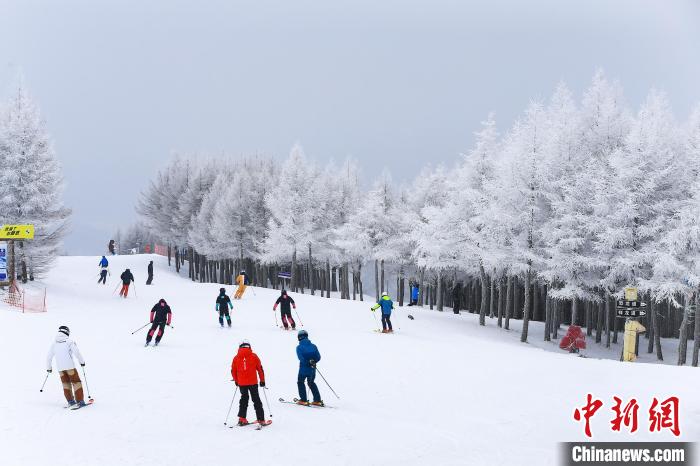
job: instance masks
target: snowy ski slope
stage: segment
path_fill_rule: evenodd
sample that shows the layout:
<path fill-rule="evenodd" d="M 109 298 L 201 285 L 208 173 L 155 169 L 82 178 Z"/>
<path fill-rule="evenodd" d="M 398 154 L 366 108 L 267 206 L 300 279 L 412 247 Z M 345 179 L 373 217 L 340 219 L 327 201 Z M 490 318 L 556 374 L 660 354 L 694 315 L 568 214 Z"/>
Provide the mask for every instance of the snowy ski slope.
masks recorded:
<path fill-rule="evenodd" d="M 700 371 L 694 368 L 646 364 L 622 364 L 613 360 L 584 359 L 520 344 L 512 334 L 495 328 L 494 321 L 479 329 L 476 317 L 404 307 L 394 312 L 396 335 L 374 334 L 376 326 L 367 304 L 293 294 L 304 326 L 323 356 L 318 366 L 342 399 L 336 399 L 320 378 L 316 378 L 324 400 L 338 409 L 312 409 L 278 403 L 278 397 L 296 397 L 296 334 L 277 329 L 271 308 L 279 292 L 259 288 L 249 289 L 241 302 L 234 302 L 233 329 L 219 329 L 214 303 L 219 285 L 193 283 L 176 275 L 163 257 L 145 256 L 110 257 L 111 276 L 108 286 L 97 286 L 98 257 L 61 257 L 47 280 L 49 313 L 23 315 L 0 304 L 0 351 L 4 376 L 0 391 L 0 462 L 3 466 L 216 465 L 230 464 L 281 465 L 524 465 L 557 464 L 557 442 L 583 440 L 583 426 L 573 420 L 572 413 L 589 392 L 606 401 L 605 413 L 592 418 L 595 440 L 675 440 L 669 432 L 648 434 L 646 409 L 652 397 L 680 396 L 682 440 L 698 441 Z M 234 390 L 229 369 L 240 339 L 247 337 L 264 364 L 274 425 L 259 431 L 222 425 Z M 60 383 L 54 371 L 43 394 L 38 391 L 45 375 L 44 358 L 59 325 L 68 325 L 87 362 L 87 377 L 95 405 L 78 411 L 65 410 Z M 168 328 L 160 347 L 144 348 L 145 330 L 132 336 L 130 332 L 148 321 L 150 307 L 163 296 L 173 308 L 173 329 Z M 634 435 L 610 432 L 610 401 L 613 395 L 640 400 L 640 430 Z M 124 267 L 131 267 L 137 281 L 136 296 L 123 300 L 111 294 Z M 155 259 L 155 284 L 145 287 L 146 263 Z"/>

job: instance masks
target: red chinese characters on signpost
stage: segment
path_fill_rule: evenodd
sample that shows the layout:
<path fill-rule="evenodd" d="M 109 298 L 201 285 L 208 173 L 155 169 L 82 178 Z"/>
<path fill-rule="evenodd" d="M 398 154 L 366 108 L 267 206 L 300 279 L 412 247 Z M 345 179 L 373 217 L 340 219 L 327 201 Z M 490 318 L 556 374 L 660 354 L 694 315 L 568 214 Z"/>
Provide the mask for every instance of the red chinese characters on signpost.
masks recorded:
<path fill-rule="evenodd" d="M 654 396 L 649 411 L 649 432 L 659 432 L 663 429 L 669 429 L 676 437 L 680 436 L 679 409 L 679 397 L 672 396 L 661 402 Z M 613 396 L 615 404 L 612 409 L 616 416 L 610 421 L 612 431 L 620 432 L 623 425 L 627 427 L 630 433 L 636 432 L 638 428 L 638 415 L 639 405 L 636 399 L 632 398 L 624 406 L 621 398 Z M 590 425 L 590 420 L 603 405 L 602 401 L 594 398 L 592 394 L 587 394 L 587 401 L 585 405 L 575 409 L 573 416 L 575 421 L 585 421 L 584 432 L 587 437 L 592 437 Z"/>
<path fill-rule="evenodd" d="M 679 401 L 678 397 L 672 396 L 660 403 L 655 396 L 653 399 L 652 405 L 649 410 L 650 432 L 659 431 L 663 429 L 669 429 L 676 437 L 680 436 L 679 417 Z"/>

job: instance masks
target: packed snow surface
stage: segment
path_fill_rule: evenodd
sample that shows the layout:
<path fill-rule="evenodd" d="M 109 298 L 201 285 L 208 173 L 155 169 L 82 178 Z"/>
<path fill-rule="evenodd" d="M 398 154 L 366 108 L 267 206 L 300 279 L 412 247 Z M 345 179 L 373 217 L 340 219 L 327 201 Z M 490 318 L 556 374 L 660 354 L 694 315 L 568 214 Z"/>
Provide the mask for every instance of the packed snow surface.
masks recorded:
<path fill-rule="evenodd" d="M 587 392 L 606 402 L 592 421 L 594 440 L 677 440 L 670 432 L 648 433 L 647 411 L 652 397 L 680 396 L 682 441 L 698 441 L 700 371 L 696 368 L 649 364 L 623 364 L 613 359 L 582 358 L 558 352 L 551 343 L 548 351 L 518 342 L 518 327 L 510 332 L 498 329 L 492 319 L 481 329 L 475 315 L 445 313 L 412 307 L 397 308 L 393 316 L 395 335 L 377 334 L 369 302 L 347 301 L 293 293 L 301 320 L 323 356 L 318 367 L 341 398 L 337 400 L 320 377 L 316 377 L 324 400 L 335 409 L 308 408 L 278 403 L 278 398 L 296 397 L 296 335 L 276 327 L 272 307 L 279 291 L 250 287 L 241 301 L 234 301 L 233 329 L 220 329 L 214 303 L 220 284 L 197 284 L 177 275 L 164 258 L 155 256 L 110 256 L 111 276 L 107 286 L 97 285 L 99 257 L 61 257 L 47 279 L 49 313 L 24 315 L 3 305 L 0 309 L 0 351 L 5 378 L 0 390 L 0 464 L 9 466 L 208 465 L 231 464 L 284 465 L 513 465 L 557 464 L 557 442 L 583 440 L 583 425 L 573 420 L 573 408 L 584 405 Z M 272 425 L 259 432 L 250 427 L 228 429 L 223 423 L 235 388 L 230 376 L 231 361 L 242 338 L 249 339 L 265 368 Z M 96 404 L 78 411 L 67 410 L 56 370 L 50 377 L 43 393 L 38 392 L 45 375 L 45 356 L 59 325 L 67 325 L 85 358 L 89 388 Z M 172 306 L 174 329 L 167 328 L 161 346 L 144 348 L 145 330 L 131 336 L 131 332 L 148 321 L 150 309 L 162 296 Z M 640 400 L 639 431 L 635 434 L 611 432 L 612 396 Z M 135 294 L 121 300 L 113 293 L 120 273 L 129 266 L 137 279 Z M 147 261 L 155 260 L 154 285 L 145 287 Z M 533 342 L 541 340 L 541 328 L 535 323 L 529 336 Z M 235 421 L 238 399 L 228 423 Z M 251 404 L 247 417 L 255 418 Z"/>

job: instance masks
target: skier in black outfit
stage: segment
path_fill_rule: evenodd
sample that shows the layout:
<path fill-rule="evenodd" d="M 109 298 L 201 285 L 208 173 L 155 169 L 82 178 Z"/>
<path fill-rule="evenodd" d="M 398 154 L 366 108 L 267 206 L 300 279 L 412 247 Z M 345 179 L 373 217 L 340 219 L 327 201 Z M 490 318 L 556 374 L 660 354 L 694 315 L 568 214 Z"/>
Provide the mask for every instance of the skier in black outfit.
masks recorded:
<path fill-rule="evenodd" d="M 221 288 L 220 293 L 216 300 L 216 309 L 219 313 L 219 322 L 222 329 L 224 326 L 224 317 L 226 318 L 229 329 L 231 326 L 231 319 L 229 311 L 233 306 L 230 297 L 226 295 L 225 288 Z"/>
<path fill-rule="evenodd" d="M 160 301 L 152 308 L 150 316 L 150 321 L 152 325 L 147 335 L 146 343 L 145 347 L 149 345 L 157 327 L 159 329 L 155 339 L 155 346 L 157 346 L 162 338 L 165 326 L 170 325 L 172 316 L 171 309 L 164 299 L 160 299 Z"/>
<path fill-rule="evenodd" d="M 153 261 L 150 261 L 147 270 L 148 276 L 147 280 L 146 285 L 150 285 L 152 284 L 153 276 Z"/>
<path fill-rule="evenodd" d="M 290 324 L 293 331 L 296 327 L 294 319 L 292 317 L 290 305 L 296 310 L 295 301 L 287 294 L 286 290 L 282 290 L 280 296 L 273 307 L 273 312 L 277 311 L 276 310 L 277 306 L 281 304 L 281 317 L 284 328 L 288 329 Z"/>

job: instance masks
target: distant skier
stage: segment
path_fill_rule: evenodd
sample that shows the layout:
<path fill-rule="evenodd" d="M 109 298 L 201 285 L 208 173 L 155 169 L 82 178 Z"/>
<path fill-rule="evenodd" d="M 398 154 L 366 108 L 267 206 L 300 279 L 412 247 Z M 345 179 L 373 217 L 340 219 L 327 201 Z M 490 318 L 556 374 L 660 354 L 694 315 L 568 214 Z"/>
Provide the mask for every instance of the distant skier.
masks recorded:
<path fill-rule="evenodd" d="M 233 306 L 230 297 L 226 293 L 225 288 L 220 288 L 220 292 L 216 300 L 216 309 L 219 314 L 219 322 L 222 329 L 224 326 L 224 319 L 225 317 L 229 328 L 231 327 L 231 319 L 229 311 L 232 310 Z"/>
<path fill-rule="evenodd" d="M 101 283 L 106 284 L 106 282 L 107 276 L 109 272 L 108 267 L 108 261 L 105 256 L 102 256 L 102 258 L 99 263 L 100 269 L 100 277 L 97 284 Z"/>
<path fill-rule="evenodd" d="M 231 374 L 235 384 L 240 390 L 240 398 L 238 416 L 238 425 L 242 426 L 249 424 L 247 417 L 247 410 L 250 397 L 252 398 L 258 424 L 267 425 L 271 421 L 265 421 L 263 406 L 261 400 L 258 389 L 258 375 L 259 377 L 259 386 L 264 389 L 265 385 L 265 377 L 263 368 L 259 357 L 252 351 L 250 343 L 246 340 L 242 340 L 239 346 L 239 350 L 233 359 L 231 367 Z"/>
<path fill-rule="evenodd" d="M 304 405 L 309 405 L 305 384 L 305 380 L 312 392 L 313 400 L 312 405 L 320 406 L 324 406 L 319 390 L 315 383 L 316 367 L 316 363 L 322 359 L 318 349 L 308 338 L 308 334 L 306 330 L 300 330 L 298 333 L 298 339 L 299 343 L 296 349 L 297 356 L 300 362 L 297 385 L 298 385 L 299 399 L 296 403 Z"/>
<path fill-rule="evenodd" d="M 147 269 L 148 278 L 147 279 L 146 285 L 151 285 L 153 280 L 153 261 L 150 261 L 148 266 Z"/>
<path fill-rule="evenodd" d="M 234 299 L 241 299 L 245 291 L 248 284 L 248 278 L 245 271 L 241 271 L 239 275 L 237 276 L 235 281 L 238 287 L 234 295 Z"/>
<path fill-rule="evenodd" d="M 419 287 L 418 283 L 414 282 L 413 282 L 411 286 L 411 295 L 410 302 L 407 306 L 413 306 L 417 305 L 419 296 Z"/>
<path fill-rule="evenodd" d="M 288 329 L 290 324 L 293 331 L 294 329 L 295 331 L 296 325 L 291 313 L 291 307 L 296 308 L 294 300 L 287 294 L 286 290 L 283 289 L 280 296 L 273 307 L 273 312 L 277 312 L 276 311 L 277 306 L 281 304 L 280 308 L 281 310 L 281 318 L 284 328 L 284 329 Z"/>
<path fill-rule="evenodd" d="M 165 326 L 171 324 L 172 314 L 171 309 L 164 299 L 161 298 L 157 304 L 152 309 L 150 315 L 151 328 L 147 334 L 146 342 L 145 346 L 149 346 L 155 332 L 156 328 L 158 328 L 158 333 L 155 339 L 155 345 L 157 347 L 163 336 Z"/>
<path fill-rule="evenodd" d="M 129 287 L 132 282 L 134 282 L 134 277 L 128 268 L 120 276 L 122 283 L 122 287 L 120 291 L 119 295 L 127 298 Z"/>
<path fill-rule="evenodd" d="M 381 308 L 382 313 L 382 317 L 381 319 L 383 328 L 382 333 L 393 333 L 392 325 L 390 320 L 391 312 L 394 309 L 392 300 L 390 298 L 387 292 L 383 292 L 381 297 L 379 301 L 374 305 L 370 308 L 373 312 L 377 310 L 375 309 Z"/>
<path fill-rule="evenodd" d="M 109 242 L 108 247 L 109 252 L 111 255 L 115 255 L 115 242 L 112 238 Z"/>
<path fill-rule="evenodd" d="M 52 372 L 52 361 L 55 356 L 56 360 L 56 365 L 63 387 L 64 395 L 69 405 L 73 409 L 77 409 L 86 406 L 84 399 L 82 384 L 74 362 L 73 357 L 77 358 L 81 366 L 85 366 L 85 362 L 75 342 L 69 338 L 70 332 L 68 326 L 60 326 L 54 342 L 51 346 L 48 353 L 46 366 L 48 374 Z"/>

